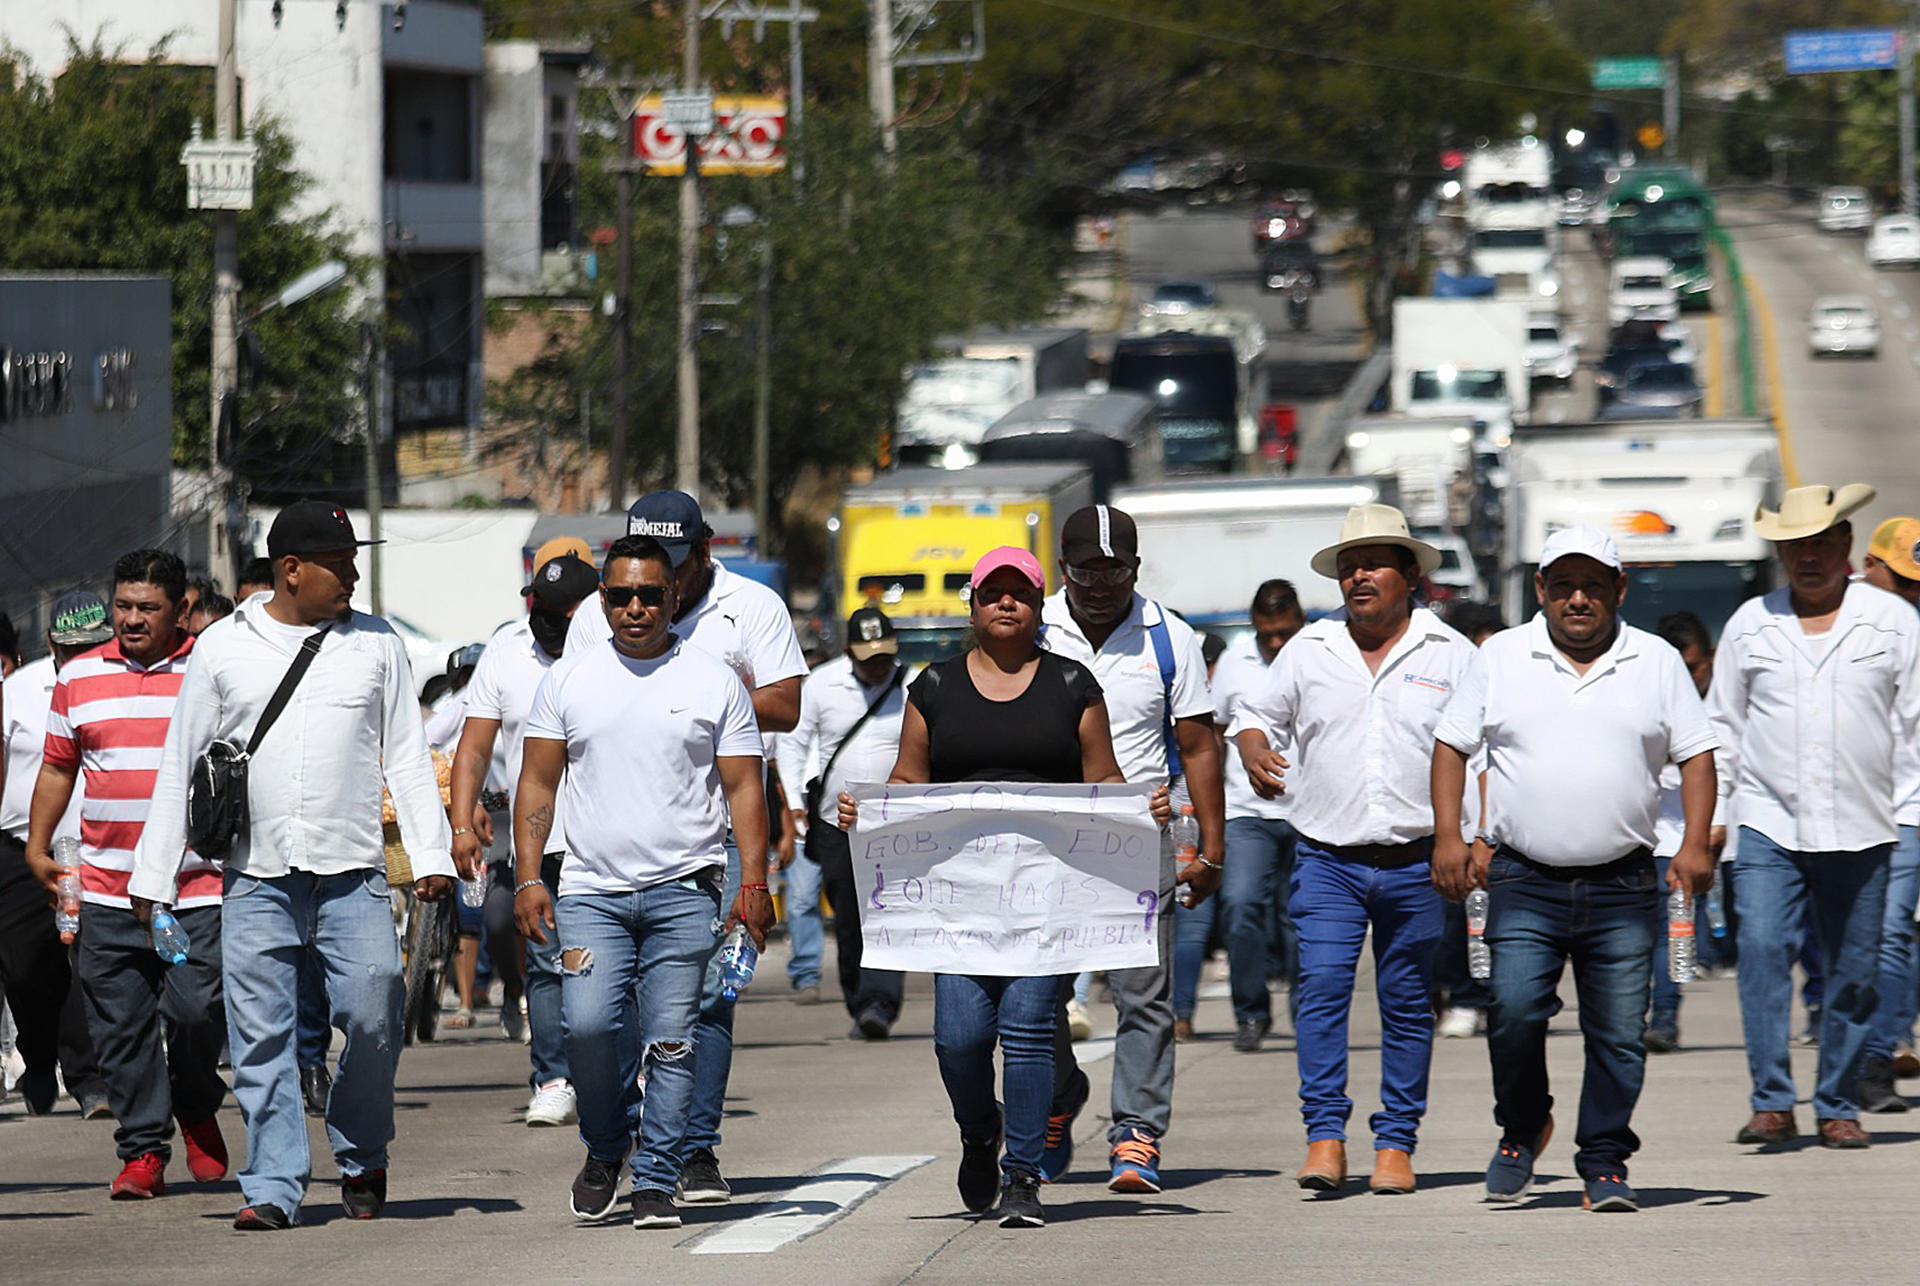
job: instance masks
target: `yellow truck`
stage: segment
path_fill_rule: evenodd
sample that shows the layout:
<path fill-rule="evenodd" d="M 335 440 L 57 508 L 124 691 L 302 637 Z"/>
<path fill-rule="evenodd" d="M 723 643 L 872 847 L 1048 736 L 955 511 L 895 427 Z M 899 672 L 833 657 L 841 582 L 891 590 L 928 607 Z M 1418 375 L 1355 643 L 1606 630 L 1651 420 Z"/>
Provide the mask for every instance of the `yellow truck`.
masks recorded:
<path fill-rule="evenodd" d="M 849 613 L 869 604 L 889 614 L 900 634 L 901 658 L 921 663 L 955 654 L 967 628 L 971 567 L 986 551 L 1004 544 L 1033 550 L 1047 573 L 1049 593 L 1060 585 L 1059 529 L 1069 513 L 1092 502 L 1092 474 L 1079 464 L 1029 464 L 982 464 L 956 470 L 929 467 L 903 468 L 849 489 L 828 527 L 833 544 L 830 620 L 841 630 Z"/>

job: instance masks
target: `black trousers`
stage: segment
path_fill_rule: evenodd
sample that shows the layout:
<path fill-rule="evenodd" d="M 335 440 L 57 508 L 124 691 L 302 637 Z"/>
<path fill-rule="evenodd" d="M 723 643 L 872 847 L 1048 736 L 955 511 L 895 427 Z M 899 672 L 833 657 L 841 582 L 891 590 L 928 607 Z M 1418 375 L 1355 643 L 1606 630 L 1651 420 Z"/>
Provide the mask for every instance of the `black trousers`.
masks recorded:
<path fill-rule="evenodd" d="M 77 1101 L 104 1096 L 105 1089 L 94 1058 L 80 988 L 74 984 L 68 947 L 61 942 L 44 888 L 32 876 L 26 864 L 24 844 L 10 836 L 0 835 L 0 984 L 18 1030 L 18 1048 L 27 1068 L 19 1088 L 35 1112 L 51 1111 L 56 1095 L 55 1067 L 57 1063 L 70 1093 Z"/>
<path fill-rule="evenodd" d="M 120 1124 L 115 1134 L 118 1154 L 124 1161 L 152 1152 L 168 1159 L 174 1119 L 191 1122 L 212 1118 L 228 1090 L 217 1069 L 226 1026 L 221 967 L 222 908 L 213 905 L 175 912 L 189 939 L 188 960 L 169 967 L 154 950 L 151 937 L 130 910 L 88 903 L 82 910 L 76 965 L 86 998 L 88 1023 L 111 1105 Z"/>
<path fill-rule="evenodd" d="M 862 968 L 863 942 L 859 917 L 860 894 L 855 881 L 848 838 L 842 830 L 816 817 L 807 835 L 804 860 L 817 860 L 822 870 L 822 889 L 833 908 L 839 979 L 847 1009 L 854 1018 L 875 1010 L 890 1026 L 897 1018 L 903 1002 L 904 974 L 898 971 L 866 969 Z"/>

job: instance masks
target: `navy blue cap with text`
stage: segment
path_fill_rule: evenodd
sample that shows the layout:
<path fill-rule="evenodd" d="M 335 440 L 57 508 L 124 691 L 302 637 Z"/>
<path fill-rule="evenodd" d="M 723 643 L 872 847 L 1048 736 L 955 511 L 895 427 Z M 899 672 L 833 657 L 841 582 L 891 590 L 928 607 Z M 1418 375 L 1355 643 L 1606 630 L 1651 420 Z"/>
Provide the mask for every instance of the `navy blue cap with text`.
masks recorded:
<path fill-rule="evenodd" d="M 683 492 L 664 489 L 643 496 L 629 508 L 628 535 L 647 535 L 665 547 L 675 569 L 683 564 L 694 546 L 705 534 L 704 518 L 697 500 Z"/>

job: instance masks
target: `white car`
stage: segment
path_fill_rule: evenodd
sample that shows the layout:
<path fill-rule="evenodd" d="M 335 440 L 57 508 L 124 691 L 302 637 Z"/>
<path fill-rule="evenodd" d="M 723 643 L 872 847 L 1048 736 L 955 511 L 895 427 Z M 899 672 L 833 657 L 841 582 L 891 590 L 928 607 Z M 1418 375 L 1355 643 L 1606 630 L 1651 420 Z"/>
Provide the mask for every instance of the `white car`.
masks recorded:
<path fill-rule="evenodd" d="M 1618 326 L 1632 320 L 1677 321 L 1679 314 L 1679 304 L 1670 261 L 1657 256 L 1630 256 L 1617 259 L 1611 268 L 1609 288 L 1609 317 L 1611 325 Z"/>
<path fill-rule="evenodd" d="M 1427 579 L 1434 588 L 1435 600 L 1458 599 L 1480 602 L 1487 602 L 1487 587 L 1481 577 L 1467 541 L 1456 533 L 1432 528 L 1424 528 L 1415 532 L 1416 537 L 1434 546 L 1441 553 L 1441 563 Z"/>
<path fill-rule="evenodd" d="M 1523 359 L 1531 380 L 1553 380 L 1564 384 L 1572 379 L 1577 366 L 1577 343 L 1566 337 L 1559 317 L 1552 314 L 1539 314 L 1528 318 L 1528 339 Z"/>
<path fill-rule="evenodd" d="M 1896 215 L 1881 218 L 1874 223 L 1867 239 L 1865 256 L 1868 263 L 1877 269 L 1891 265 L 1911 267 L 1920 266 L 1920 219 L 1910 216 Z"/>
<path fill-rule="evenodd" d="M 1866 297 L 1858 295 L 1826 295 L 1816 299 L 1808 315 L 1808 343 L 1811 356 L 1858 354 L 1868 357 L 1876 357 L 1880 338 L 1879 318 L 1876 309 Z"/>
<path fill-rule="evenodd" d="M 1674 321 L 1661 324 L 1658 329 L 1658 336 L 1669 348 L 1669 361 L 1694 366 L 1698 366 L 1699 354 L 1691 329 L 1683 323 Z"/>
<path fill-rule="evenodd" d="M 1870 228 L 1873 220 L 1871 199 L 1865 188 L 1848 186 L 1831 186 L 1822 189 L 1818 199 L 1816 221 L 1818 228 L 1828 232 L 1864 232 Z"/>

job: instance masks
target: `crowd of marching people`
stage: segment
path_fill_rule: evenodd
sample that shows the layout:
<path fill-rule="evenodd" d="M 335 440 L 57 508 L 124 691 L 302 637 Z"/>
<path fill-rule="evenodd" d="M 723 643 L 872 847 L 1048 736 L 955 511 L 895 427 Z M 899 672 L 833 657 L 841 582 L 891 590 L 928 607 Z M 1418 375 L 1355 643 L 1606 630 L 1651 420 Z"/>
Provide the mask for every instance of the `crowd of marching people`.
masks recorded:
<path fill-rule="evenodd" d="M 950 782 L 1149 783 L 1161 838 L 1155 964 L 1106 972 L 1115 1025 L 1105 1171 L 1113 1192 L 1159 1193 L 1179 1045 L 1192 1038 L 1199 978 L 1213 943 L 1224 945 L 1236 1051 L 1257 1052 L 1275 1027 L 1273 979 L 1284 979 L 1306 1146 L 1298 1186 L 1336 1192 L 1349 1181 L 1349 1026 L 1361 953 L 1370 939 L 1382 1037 L 1368 1189 L 1411 1194 L 1435 1038 L 1486 1036 L 1496 1130 L 1484 1195 L 1520 1200 L 1556 1127 L 1545 1040 L 1570 971 L 1585 1056 L 1572 1142 L 1587 1209 L 1637 1210 L 1629 1174 L 1647 1055 L 1680 1046 L 1680 984 L 1667 970 L 1666 907 L 1711 897 L 1731 928 L 1706 964 L 1737 971 L 1752 1094 L 1738 1142 L 1779 1145 L 1799 1135 L 1788 1047 L 1794 964 L 1824 985 L 1806 998 L 1818 1054 L 1813 1130 L 1832 1149 L 1868 1147 L 1861 1112 L 1904 1111 L 1920 978 L 1914 919 L 1920 871 L 1920 518 L 1892 518 L 1871 532 L 1858 575 L 1851 519 L 1874 495 L 1858 486 L 1794 488 L 1755 525 L 1777 548 L 1783 588 L 1745 602 L 1718 631 L 1681 612 L 1644 631 L 1622 618 L 1630 578 L 1609 535 L 1580 526 L 1551 533 L 1532 578 L 1539 613 L 1510 627 L 1475 604 L 1441 617 L 1421 592 L 1442 557 L 1391 506 L 1360 505 L 1311 568 L 1340 586 L 1342 610 L 1311 622 L 1286 580 L 1260 584 L 1243 641 L 1210 640 L 1138 588 L 1140 532 L 1122 509 L 1089 505 L 1063 522 L 1058 589 L 1028 549 L 993 549 L 967 578 L 971 631 L 960 654 L 915 668 L 883 609 L 862 604 L 846 619 L 842 653 L 810 668 L 783 601 L 713 558 L 699 503 L 678 491 L 643 495 L 604 554 L 566 538 L 537 551 L 523 615 L 450 660 L 450 689 L 425 718 L 399 635 L 352 605 L 360 541 L 343 509 L 313 500 L 286 506 L 233 600 L 161 550 L 134 550 L 114 565 L 109 597 L 76 591 L 55 603 L 42 662 L 1 636 L 0 965 L 29 1113 L 52 1112 L 61 1082 L 83 1116 L 115 1121 L 115 1200 L 162 1196 L 177 1137 L 193 1181 L 224 1179 L 231 1162 L 216 1116 L 230 1086 L 246 1129 L 238 1229 L 293 1227 L 313 1176 L 307 1116 L 323 1117 L 348 1216 L 374 1219 L 386 1205 L 405 979 L 389 896 L 397 886 L 429 905 L 465 886 L 451 1026 L 472 1025 L 483 953 L 502 989 L 501 1028 L 529 1048 L 527 1125 L 577 1127 L 585 1155 L 569 1196 L 578 1220 L 603 1220 L 626 1197 L 636 1228 L 678 1227 L 680 1207 L 730 1200 L 720 1149 L 737 998 L 725 964 L 742 941 L 764 948 L 783 885 L 793 998 L 821 1001 L 826 906 L 832 907 L 837 990 L 854 1040 L 885 1041 L 903 1013 L 904 975 L 863 965 L 856 787 Z M 973 963 L 933 978 L 934 1057 L 957 1130 L 962 1205 L 1009 1228 L 1044 1224 L 1043 1186 L 1067 1175 L 1091 1085 L 1072 1048 L 1089 1028 L 1090 975 L 1005 975 Z M 1166 828 L 1189 812 L 1199 842 L 1180 850 Z M 78 928 L 55 914 L 77 869 Z M 1461 908 L 1484 890 L 1484 923 Z"/>

